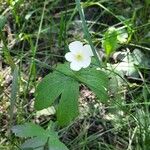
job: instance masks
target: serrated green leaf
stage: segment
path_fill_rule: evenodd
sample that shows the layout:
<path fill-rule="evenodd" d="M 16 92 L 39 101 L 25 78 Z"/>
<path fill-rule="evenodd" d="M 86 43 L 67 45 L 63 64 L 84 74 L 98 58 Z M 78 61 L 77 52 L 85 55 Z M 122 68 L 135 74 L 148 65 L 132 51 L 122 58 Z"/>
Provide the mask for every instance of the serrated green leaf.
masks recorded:
<path fill-rule="evenodd" d="M 59 125 L 63 126 L 69 124 L 72 120 L 73 119 L 77 116 L 79 112 L 78 109 L 78 104 L 79 88 L 79 83 L 73 79 L 69 78 L 71 79 L 66 82 L 66 85 L 61 96 L 60 102 L 58 106 L 57 113 L 57 118 Z"/>
<path fill-rule="evenodd" d="M 61 72 L 63 74 L 72 78 L 76 78 L 75 77 L 76 72 L 72 71 L 70 68 L 70 64 L 68 63 L 64 63 L 66 64 L 58 64 L 57 68 L 56 69 L 56 70 Z"/>
<path fill-rule="evenodd" d="M 41 147 L 41 149 L 44 149 L 44 147 L 48 139 L 49 138 L 42 136 L 44 137 L 36 137 L 26 140 L 21 146 L 21 147 L 23 150 L 32 149 L 36 149 Z"/>
<path fill-rule="evenodd" d="M 23 125 L 17 125 L 12 128 L 12 132 L 15 133 L 16 136 L 21 137 L 29 137 L 40 136 L 44 136 L 48 137 L 49 135 L 49 133 L 41 127 L 38 125 L 31 123 L 27 123 Z"/>
<path fill-rule="evenodd" d="M 56 138 L 50 138 L 48 144 L 48 150 L 69 150 L 65 145 Z"/>
<path fill-rule="evenodd" d="M 117 42 L 118 42 L 117 37 L 117 30 L 113 27 L 112 27 L 108 29 L 104 35 L 102 42 L 102 45 L 105 50 L 107 56 L 110 56 L 111 53 L 115 51 L 118 45 Z"/>
<path fill-rule="evenodd" d="M 59 104 L 58 105 L 58 118 L 59 124 L 64 125 L 68 124 L 69 122 L 75 118 L 78 114 L 78 99 L 79 86 L 78 82 L 69 76 L 66 76 L 60 67 L 58 65 L 57 69 L 57 71 L 55 71 L 46 76 L 43 80 L 38 86 L 36 92 L 35 108 L 39 110 L 50 106 L 51 105 L 52 105 L 56 98 L 61 95 L 61 99 Z M 66 107 L 67 105 L 69 108 L 69 109 Z M 67 108 L 67 111 L 64 109 Z M 58 70 L 59 67 L 60 70 Z M 77 90 L 78 92 L 76 92 Z M 63 73 L 60 73 L 61 72 Z M 67 99 L 68 98 L 70 99 Z"/>
<path fill-rule="evenodd" d="M 97 95 L 100 100 L 106 101 L 108 98 L 107 90 L 108 84 L 108 76 L 104 72 L 100 70 L 96 70 L 96 68 L 89 68 L 83 69 L 78 72 L 73 72 L 75 71 L 70 70 L 70 68 L 68 64 L 69 63 L 60 65 L 59 66 L 57 69 L 62 71 L 65 74 L 77 80 L 77 81 L 82 83 L 86 85 Z"/>
<path fill-rule="evenodd" d="M 97 70 L 94 68 L 90 68 L 88 69 L 84 69 L 77 75 L 76 76 L 80 82 L 81 82 L 88 86 L 97 96 L 100 100 L 105 101 L 108 99 L 107 89 L 108 85 L 108 78 L 107 76 L 103 71 Z"/>
<path fill-rule="evenodd" d="M 35 105 L 36 109 L 42 109 L 48 107 L 53 104 L 53 103 L 58 96 L 61 96 L 60 101 L 58 105 L 57 112 L 57 117 L 59 125 L 63 126 L 66 125 L 72 121 L 78 114 L 78 100 L 79 84 L 80 82 L 86 85 L 97 95 L 99 99 L 105 101 L 108 99 L 107 90 L 108 84 L 108 80 L 107 76 L 103 71 L 97 70 L 95 69 L 97 68 L 92 68 L 82 69 L 81 71 L 75 72 L 71 70 L 68 63 L 66 64 L 60 64 L 53 73 L 51 73 L 44 78 L 42 82 L 38 85 L 36 92 L 36 96 Z"/>
<path fill-rule="evenodd" d="M 34 149 L 39 150 L 45 150 L 45 148 L 51 150 L 68 150 L 68 148 L 58 139 L 60 138 L 53 136 L 55 137 L 50 137 L 49 139 L 46 137 L 35 137 L 31 139 L 25 141 L 21 146 L 22 149 L 25 150 L 36 150 Z"/>
<path fill-rule="evenodd" d="M 35 107 L 37 110 L 41 110 L 42 109 L 47 108 L 52 105 L 52 104 L 55 100 L 62 92 L 64 88 L 64 84 L 66 81 L 68 77 L 64 76 L 66 75 L 61 74 L 58 72 L 53 72 L 55 73 L 51 73 L 46 76 L 42 81 L 43 82 L 40 82 L 36 90 L 35 101 Z"/>

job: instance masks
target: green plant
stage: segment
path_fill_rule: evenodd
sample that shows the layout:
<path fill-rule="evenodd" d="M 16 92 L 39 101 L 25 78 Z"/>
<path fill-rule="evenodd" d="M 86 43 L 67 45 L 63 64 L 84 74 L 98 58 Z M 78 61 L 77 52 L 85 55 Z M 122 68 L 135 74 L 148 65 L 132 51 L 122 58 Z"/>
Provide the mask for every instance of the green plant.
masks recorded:
<path fill-rule="evenodd" d="M 57 125 L 61 126 L 65 126 L 71 123 L 79 114 L 78 105 L 79 89 L 80 83 L 84 84 L 94 92 L 97 96 L 100 101 L 107 102 L 108 98 L 107 90 L 108 84 L 108 78 L 106 74 L 101 70 L 97 70 L 97 67 L 93 65 L 93 66 L 88 67 L 92 61 L 90 57 L 94 55 L 90 52 L 90 48 L 92 48 L 93 52 L 98 63 L 100 64 L 100 60 L 98 59 L 97 54 L 91 41 L 90 36 L 87 29 L 84 32 L 91 45 L 91 47 L 85 44 L 86 50 L 83 56 L 82 53 L 84 51 L 79 51 L 75 59 L 78 59 L 80 66 L 80 62 L 83 58 L 86 53 L 90 53 L 84 58 L 89 60 L 88 64 L 84 64 L 83 66 L 78 69 L 80 71 L 71 71 L 69 63 L 59 64 L 56 68 L 52 69 L 55 70 L 49 74 L 45 77 L 43 79 L 38 85 L 36 89 L 35 96 L 35 110 L 41 110 L 50 106 L 54 105 L 56 110 Z M 36 143 L 40 144 L 39 147 L 43 147 L 47 146 L 50 148 L 58 149 L 60 147 L 64 149 L 68 149 L 60 142 L 59 142 L 58 138 L 55 134 L 45 130 L 41 127 L 32 123 L 28 123 L 24 125 L 13 126 L 12 131 L 17 135 L 15 136 L 32 138 L 28 140 L 22 145 L 23 149 L 27 148 L 31 148 L 35 149 L 37 145 Z M 85 23 L 84 17 L 80 9 L 81 9 L 79 2 L 80 1 L 76 1 L 83 23 L 83 27 L 87 28 Z M 75 48 L 81 48 L 80 46 Z"/>
<path fill-rule="evenodd" d="M 58 107 L 56 108 L 57 114 L 58 123 L 63 126 L 66 125 L 71 122 L 71 120 L 77 116 L 78 112 L 78 101 L 79 87 L 79 83 L 82 83 L 86 85 L 97 95 L 99 99 L 104 101 L 105 102 L 106 102 L 108 98 L 107 93 L 108 79 L 106 75 L 103 71 L 98 70 L 94 67 L 86 69 L 83 69 L 77 72 L 72 71 L 70 68 L 68 63 L 64 63 L 66 64 L 61 64 L 57 66 L 56 70 L 45 77 L 42 82 L 38 85 L 36 92 L 35 108 L 38 110 L 49 107 L 49 106 L 53 104 L 57 97 L 58 98 L 61 94 L 60 102 L 58 103 Z"/>
<path fill-rule="evenodd" d="M 114 52 L 115 52 L 122 42 L 123 43 L 127 42 L 128 35 L 126 31 L 123 29 L 117 29 L 114 27 L 110 27 L 104 34 L 103 40 L 102 41 L 102 45 L 105 51 L 107 56 L 109 56 Z"/>
<path fill-rule="evenodd" d="M 27 150 L 31 150 L 36 149 L 36 150 L 51 149 L 60 150 L 58 149 L 64 150 L 68 150 L 66 146 L 62 143 L 60 142 L 58 137 L 57 132 L 55 132 L 49 125 L 49 128 L 45 130 L 46 129 L 44 129 L 38 125 L 31 123 L 26 123 L 23 125 L 18 125 L 13 127 L 12 129 L 13 133 L 15 133 L 16 136 L 21 137 L 29 138 L 31 139 L 27 139 L 21 146 L 21 149 Z"/>
<path fill-rule="evenodd" d="M 0 96 L 0 116 L 2 120 L 0 124 L 1 128 L 0 149 L 30 149 L 34 150 L 57 149 L 76 149 L 87 150 L 91 149 L 114 150 L 123 149 L 131 150 L 133 149 L 144 150 L 149 150 L 149 87 L 149 59 L 145 57 L 149 52 L 149 30 L 148 9 L 149 3 L 147 0 L 142 2 L 138 0 L 134 2 L 130 0 L 124 1 L 114 1 L 104 0 L 100 1 L 92 0 L 86 0 L 82 1 L 78 0 L 73 1 L 49 0 L 42 1 L 2 0 L 0 7 L 2 14 L 0 17 L 0 39 L 0 52 L 2 55 L 2 70 L 11 67 L 13 80 L 9 85 L 5 84 L 5 77 L 8 74 L 2 72 L 2 88 Z M 85 45 L 89 44 L 86 50 L 92 49 L 93 54 L 87 55 L 77 47 L 75 53 L 68 52 L 67 44 L 76 40 L 81 40 Z M 12 130 L 19 138 L 7 135 L 7 123 L 9 119 L 9 125 L 22 124 L 13 127 Z M 55 109 L 53 114 L 49 113 L 45 117 L 43 111 L 47 111 L 52 108 Z M 120 59 L 114 59 L 113 55 L 117 52 L 121 55 Z M 140 96 L 141 89 L 144 85 L 147 89 Z M 9 34 L 4 28 L 8 26 L 11 29 Z M 51 127 L 51 120 L 53 120 L 56 128 Z M 105 62 L 106 66 L 102 69 L 103 64 L 102 60 L 106 60 Z M 82 37 L 81 26 L 83 27 L 84 38 Z M 103 53 L 103 49 L 105 53 L 104 58 L 99 52 Z M 64 62 L 64 56 L 70 63 Z M 23 123 L 26 122 L 36 122 L 38 125 L 31 123 Z M 5 108 L 10 110 L 6 113 Z M 38 109 L 41 114 L 37 115 Z M 44 79 L 38 83 L 40 78 Z M 139 48 L 139 53 L 135 48 Z M 77 16 L 79 11 L 80 18 Z M 143 94 L 145 98 L 143 103 Z M 121 59 L 124 54 L 125 58 Z M 70 57 L 67 53 L 71 53 Z M 88 60 L 85 64 L 84 60 Z M 11 42 L 9 38 L 12 37 Z M 22 142 L 24 143 L 19 147 Z"/>

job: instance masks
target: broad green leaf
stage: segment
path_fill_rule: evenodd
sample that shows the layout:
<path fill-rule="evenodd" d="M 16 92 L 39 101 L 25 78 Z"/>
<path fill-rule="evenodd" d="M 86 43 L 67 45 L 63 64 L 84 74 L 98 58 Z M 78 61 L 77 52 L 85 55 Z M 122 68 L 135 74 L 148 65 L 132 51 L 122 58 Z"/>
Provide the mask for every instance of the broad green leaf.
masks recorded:
<path fill-rule="evenodd" d="M 77 77 L 75 78 L 78 78 L 78 80 L 88 86 L 97 96 L 100 100 L 105 101 L 108 99 L 107 89 L 108 85 L 108 78 L 106 74 L 102 71 L 98 70 L 95 69 L 97 68 L 88 68 L 90 69 L 85 69 L 81 70 L 81 72 L 75 76 Z"/>
<path fill-rule="evenodd" d="M 70 76 L 66 76 L 62 71 L 62 69 L 61 67 L 59 71 L 58 69 L 59 67 L 56 69 L 58 70 L 51 73 L 44 78 L 42 82 L 38 85 L 36 92 L 35 108 L 39 110 L 40 109 L 46 108 L 53 104 L 53 103 L 57 97 L 61 95 L 61 99 L 59 104 L 58 105 L 58 118 L 59 124 L 64 125 L 68 124 L 69 122 L 75 118 L 78 114 L 78 98 L 79 86 L 77 81 L 71 77 Z M 61 72 L 63 73 L 60 73 Z M 68 107 L 70 108 L 67 108 Z"/>
<path fill-rule="evenodd" d="M 60 139 L 54 138 L 50 138 L 48 144 L 48 150 L 69 150 L 63 143 L 58 140 Z"/>
<path fill-rule="evenodd" d="M 12 132 L 15 133 L 16 136 L 21 137 L 29 137 L 40 136 L 44 136 L 48 137 L 49 135 L 49 133 L 41 127 L 38 125 L 31 123 L 27 123 L 23 125 L 17 125 L 12 128 Z"/>
<path fill-rule="evenodd" d="M 55 100 L 62 92 L 64 88 L 64 84 L 68 78 L 64 75 L 59 73 L 60 72 L 53 72 L 55 73 L 51 73 L 46 76 L 38 86 L 36 90 L 35 101 L 35 107 L 37 110 L 41 110 L 42 109 L 47 108 L 52 105 Z"/>
<path fill-rule="evenodd" d="M 57 118 L 59 125 L 63 126 L 69 124 L 72 120 L 73 119 L 78 115 L 78 104 L 79 88 L 79 83 L 73 79 L 69 78 L 71 79 L 67 81 L 65 85 L 66 85 L 61 96 L 60 102 L 58 106 L 57 113 Z"/>
<path fill-rule="evenodd" d="M 37 149 L 35 150 L 43 150 L 47 149 L 52 150 L 68 150 L 68 148 L 61 142 L 60 141 L 58 137 L 56 136 L 54 136 L 49 138 L 45 137 L 35 137 L 31 139 L 25 141 L 21 146 L 22 149 L 25 150 L 29 150 L 29 149 L 33 150 Z"/>
<path fill-rule="evenodd" d="M 117 42 L 118 42 L 117 37 L 117 30 L 113 27 L 112 27 L 108 29 L 104 35 L 102 42 L 103 47 L 105 50 L 107 56 L 110 56 L 111 53 L 115 51 L 118 45 Z"/>
<path fill-rule="evenodd" d="M 77 80 L 77 81 L 82 83 L 86 85 L 97 95 L 99 99 L 104 101 L 108 99 L 108 97 L 107 90 L 106 90 L 108 86 L 108 76 L 104 72 L 100 70 L 96 70 L 96 68 L 89 68 L 83 69 L 78 72 L 75 72 L 71 70 L 70 69 L 68 62 L 67 64 L 58 65 L 60 66 L 56 69 L 63 71 L 62 72 L 65 74 Z"/>
<path fill-rule="evenodd" d="M 48 139 L 49 138 L 44 136 L 42 137 L 36 137 L 26 140 L 21 146 L 21 147 L 23 150 L 32 149 L 36 149 L 37 150 L 37 148 L 41 148 L 41 150 L 44 150 L 44 147 Z"/>
<path fill-rule="evenodd" d="M 67 76 L 72 77 L 70 78 L 75 78 L 75 76 L 76 72 L 72 71 L 70 68 L 70 64 L 68 63 L 64 63 L 66 64 L 58 64 L 57 68 L 55 69 L 58 71 Z"/>
<path fill-rule="evenodd" d="M 61 126 L 66 125 L 75 118 L 78 114 L 78 101 L 79 83 L 82 83 L 86 85 L 97 95 L 100 100 L 106 101 L 108 98 L 107 94 L 108 80 L 107 76 L 103 71 L 97 70 L 95 69 L 97 68 L 91 68 L 83 69 L 79 72 L 75 72 L 71 70 L 68 63 L 66 64 L 60 64 L 53 73 L 51 73 L 44 78 L 42 82 L 38 85 L 36 92 L 35 108 L 39 110 L 40 109 L 47 108 L 52 105 L 56 98 L 60 96 L 60 100 L 58 104 L 57 111 L 57 116 L 58 122 Z"/>

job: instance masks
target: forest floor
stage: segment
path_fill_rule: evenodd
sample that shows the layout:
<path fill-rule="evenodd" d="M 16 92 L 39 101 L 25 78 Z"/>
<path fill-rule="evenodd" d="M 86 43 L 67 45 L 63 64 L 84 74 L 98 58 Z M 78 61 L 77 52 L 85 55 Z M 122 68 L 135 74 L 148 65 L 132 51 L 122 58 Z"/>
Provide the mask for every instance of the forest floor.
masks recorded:
<path fill-rule="evenodd" d="M 104 63 L 112 67 L 117 65 L 117 74 L 110 76 L 109 97 L 109 103 L 105 104 L 97 100 L 96 95 L 84 85 L 80 85 L 80 95 L 79 100 L 80 114 L 77 119 L 68 126 L 64 128 L 59 128 L 58 131 L 60 139 L 70 150 L 150 150 L 150 88 L 150 10 L 149 12 L 150 4 L 149 0 L 138 0 L 134 1 L 128 0 L 84 0 L 82 4 L 84 9 L 85 17 L 88 28 L 92 41 Z M 82 27 L 82 23 L 74 0 L 30 0 L 26 1 L 20 0 L 0 0 L 0 91 L 0 150 L 18 150 L 20 144 L 25 140 L 15 137 L 10 131 L 11 126 L 28 122 L 34 122 L 44 127 L 48 126 L 49 120 L 56 121 L 55 111 L 52 107 L 50 111 L 38 112 L 34 109 L 34 103 L 35 97 L 34 93 L 37 85 L 45 75 L 52 72 L 51 68 L 65 61 L 64 55 L 68 50 L 67 48 L 69 43 L 76 40 L 87 42 L 84 38 L 84 33 Z M 102 39 L 105 33 L 111 27 L 119 28 L 124 27 L 128 33 L 128 42 L 120 45 L 108 59 L 102 46 Z M 13 83 L 16 76 L 12 71 L 15 65 L 18 67 L 19 88 L 17 89 Z M 122 58 L 126 58 L 127 54 L 129 58 L 128 62 L 122 63 Z M 18 95 L 15 97 L 15 92 Z"/>

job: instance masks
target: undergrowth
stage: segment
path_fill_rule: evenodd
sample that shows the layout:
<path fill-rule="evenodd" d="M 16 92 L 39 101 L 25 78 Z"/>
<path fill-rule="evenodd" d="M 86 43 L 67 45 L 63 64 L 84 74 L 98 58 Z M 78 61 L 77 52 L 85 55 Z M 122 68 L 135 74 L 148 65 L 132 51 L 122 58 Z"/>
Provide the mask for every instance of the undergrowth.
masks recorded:
<path fill-rule="evenodd" d="M 149 0 L 138 1 L 124 0 L 99 0 L 85 0 L 81 3 L 85 16 L 82 17 L 74 0 L 47 0 L 43 1 L 39 0 L 0 0 L 0 41 L 0 124 L 0 149 L 9 150 L 16 150 L 20 149 L 20 144 L 25 140 L 15 137 L 10 130 L 13 125 L 20 124 L 27 122 L 35 122 L 45 128 L 49 125 L 49 120 L 56 121 L 55 111 L 53 109 L 47 113 L 37 113 L 34 108 L 35 94 L 35 89 L 43 77 L 54 70 L 56 65 L 65 61 L 64 55 L 68 52 L 68 44 L 73 41 L 77 40 L 89 43 L 93 49 L 95 47 L 101 60 L 101 66 L 111 74 L 108 93 L 109 97 L 108 103 L 100 103 L 95 95 L 84 85 L 80 85 L 80 94 L 79 103 L 80 115 L 69 125 L 63 128 L 56 126 L 61 141 L 71 150 L 149 150 L 150 138 L 150 118 L 149 114 L 150 84 L 150 61 L 145 57 L 150 56 L 150 27 Z M 117 28 L 122 27 L 126 29 L 129 35 L 128 40 L 125 44 L 122 44 L 113 51 L 121 54 L 125 52 L 136 54 L 133 50 L 138 49 L 142 56 L 140 65 L 135 66 L 136 70 L 136 74 L 126 74 L 120 75 L 120 72 L 115 72 L 115 69 L 105 67 L 109 64 L 112 65 L 120 63 L 118 59 L 111 54 L 108 58 L 102 46 L 105 34 L 111 26 Z M 17 77 L 20 82 L 14 82 Z M 141 65 L 147 63 L 148 65 Z"/>

